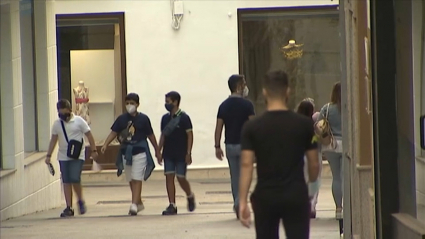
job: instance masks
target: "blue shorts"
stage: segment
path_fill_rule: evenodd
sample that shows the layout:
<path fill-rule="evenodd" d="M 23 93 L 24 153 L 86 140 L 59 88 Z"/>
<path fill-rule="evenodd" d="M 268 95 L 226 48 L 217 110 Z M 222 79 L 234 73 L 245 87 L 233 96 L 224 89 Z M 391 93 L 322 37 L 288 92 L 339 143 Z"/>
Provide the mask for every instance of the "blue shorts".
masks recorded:
<path fill-rule="evenodd" d="M 166 158 L 164 160 L 164 173 L 165 175 L 170 174 L 174 174 L 178 177 L 182 177 L 182 178 L 186 177 L 187 167 L 187 165 L 185 161 L 177 160 Z"/>
<path fill-rule="evenodd" d="M 84 162 L 84 160 L 70 160 L 68 161 L 59 161 L 61 174 L 62 180 L 63 183 L 70 184 L 79 184 L 81 181 L 81 175 Z"/>

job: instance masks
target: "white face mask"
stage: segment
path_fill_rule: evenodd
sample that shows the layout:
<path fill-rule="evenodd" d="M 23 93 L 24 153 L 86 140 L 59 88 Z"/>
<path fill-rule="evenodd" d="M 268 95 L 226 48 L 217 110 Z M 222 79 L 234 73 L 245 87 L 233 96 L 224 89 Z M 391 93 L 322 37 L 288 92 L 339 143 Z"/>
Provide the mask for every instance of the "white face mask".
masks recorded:
<path fill-rule="evenodd" d="M 126 109 L 128 113 L 133 114 L 136 110 L 136 106 L 134 105 L 128 104 L 127 106 L 126 104 Z"/>
<path fill-rule="evenodd" d="M 244 98 L 248 97 L 249 91 L 249 89 L 246 85 L 242 93 L 242 97 L 244 97 Z"/>

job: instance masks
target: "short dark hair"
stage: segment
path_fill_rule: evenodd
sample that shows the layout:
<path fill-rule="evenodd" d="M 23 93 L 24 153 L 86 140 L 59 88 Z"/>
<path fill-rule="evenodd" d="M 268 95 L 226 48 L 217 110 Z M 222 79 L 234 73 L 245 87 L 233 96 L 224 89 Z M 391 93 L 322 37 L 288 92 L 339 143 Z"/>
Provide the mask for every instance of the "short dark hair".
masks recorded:
<path fill-rule="evenodd" d="M 66 99 L 60 99 L 57 103 L 57 110 L 63 109 L 67 109 L 71 110 L 71 106 L 70 102 Z"/>
<path fill-rule="evenodd" d="M 166 98 L 170 98 L 173 102 L 176 101 L 177 101 L 177 105 L 179 105 L 181 100 L 181 97 L 179 93 L 175 91 L 172 91 L 168 92 L 165 96 Z"/>
<path fill-rule="evenodd" d="M 236 92 L 238 84 L 245 78 L 243 77 L 245 76 L 241 75 L 234 74 L 229 77 L 228 84 L 229 88 L 232 93 Z"/>
<path fill-rule="evenodd" d="M 309 101 L 301 101 L 299 105 L 297 111 L 297 113 L 304 115 L 311 118 L 314 112 L 314 108 L 313 104 Z"/>
<path fill-rule="evenodd" d="M 137 103 L 138 105 L 139 103 L 139 95 L 135 93 L 130 93 L 125 97 L 125 101 L 133 101 Z"/>
<path fill-rule="evenodd" d="M 289 86 L 288 77 L 286 73 L 283 71 L 280 70 L 276 71 L 268 72 L 264 78 L 263 85 L 263 87 L 271 97 L 282 97 L 286 96 L 286 93 Z"/>

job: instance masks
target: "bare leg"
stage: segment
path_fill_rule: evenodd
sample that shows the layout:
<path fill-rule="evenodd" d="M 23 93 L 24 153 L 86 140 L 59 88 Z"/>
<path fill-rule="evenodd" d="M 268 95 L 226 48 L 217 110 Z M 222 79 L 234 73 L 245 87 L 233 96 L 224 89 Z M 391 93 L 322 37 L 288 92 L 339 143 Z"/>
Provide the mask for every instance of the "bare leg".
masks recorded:
<path fill-rule="evenodd" d="M 187 179 L 182 177 L 177 177 L 179 183 L 182 189 L 183 189 L 187 196 L 191 196 L 192 194 L 191 190 L 190 185 Z"/>
<path fill-rule="evenodd" d="M 74 190 L 77 196 L 78 200 L 83 201 L 82 188 L 81 184 L 72 184 Z"/>
<path fill-rule="evenodd" d="M 174 183 L 175 174 L 167 174 L 166 177 L 166 184 L 167 192 L 169 200 L 170 203 L 174 203 L 175 205 L 175 181 Z"/>
<path fill-rule="evenodd" d="M 72 207 L 72 199 L 73 195 L 72 190 L 72 184 L 65 183 L 63 184 L 64 190 L 64 194 L 67 207 Z"/>
<path fill-rule="evenodd" d="M 141 195 L 142 183 L 141 181 L 132 180 L 131 185 L 132 183 L 132 203 L 138 205 L 136 204 L 140 204 L 141 199 Z"/>

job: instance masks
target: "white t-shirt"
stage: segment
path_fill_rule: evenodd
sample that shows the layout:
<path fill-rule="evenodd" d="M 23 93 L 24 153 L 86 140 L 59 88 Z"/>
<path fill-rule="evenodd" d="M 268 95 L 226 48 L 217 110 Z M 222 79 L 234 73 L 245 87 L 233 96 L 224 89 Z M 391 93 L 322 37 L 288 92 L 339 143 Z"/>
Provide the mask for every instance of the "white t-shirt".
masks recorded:
<path fill-rule="evenodd" d="M 79 116 L 73 115 L 69 122 L 64 122 L 65 129 L 69 140 L 74 140 L 81 141 L 83 138 L 85 133 L 89 132 L 90 128 L 85 120 Z M 63 161 L 74 160 L 74 159 L 67 157 L 67 150 L 68 144 L 65 137 L 61 124 L 61 120 L 57 119 L 54 123 L 52 129 L 52 135 L 58 135 L 58 143 L 59 147 L 58 154 L 58 160 Z M 79 160 L 85 160 L 85 149 L 84 144 L 80 154 Z"/>

